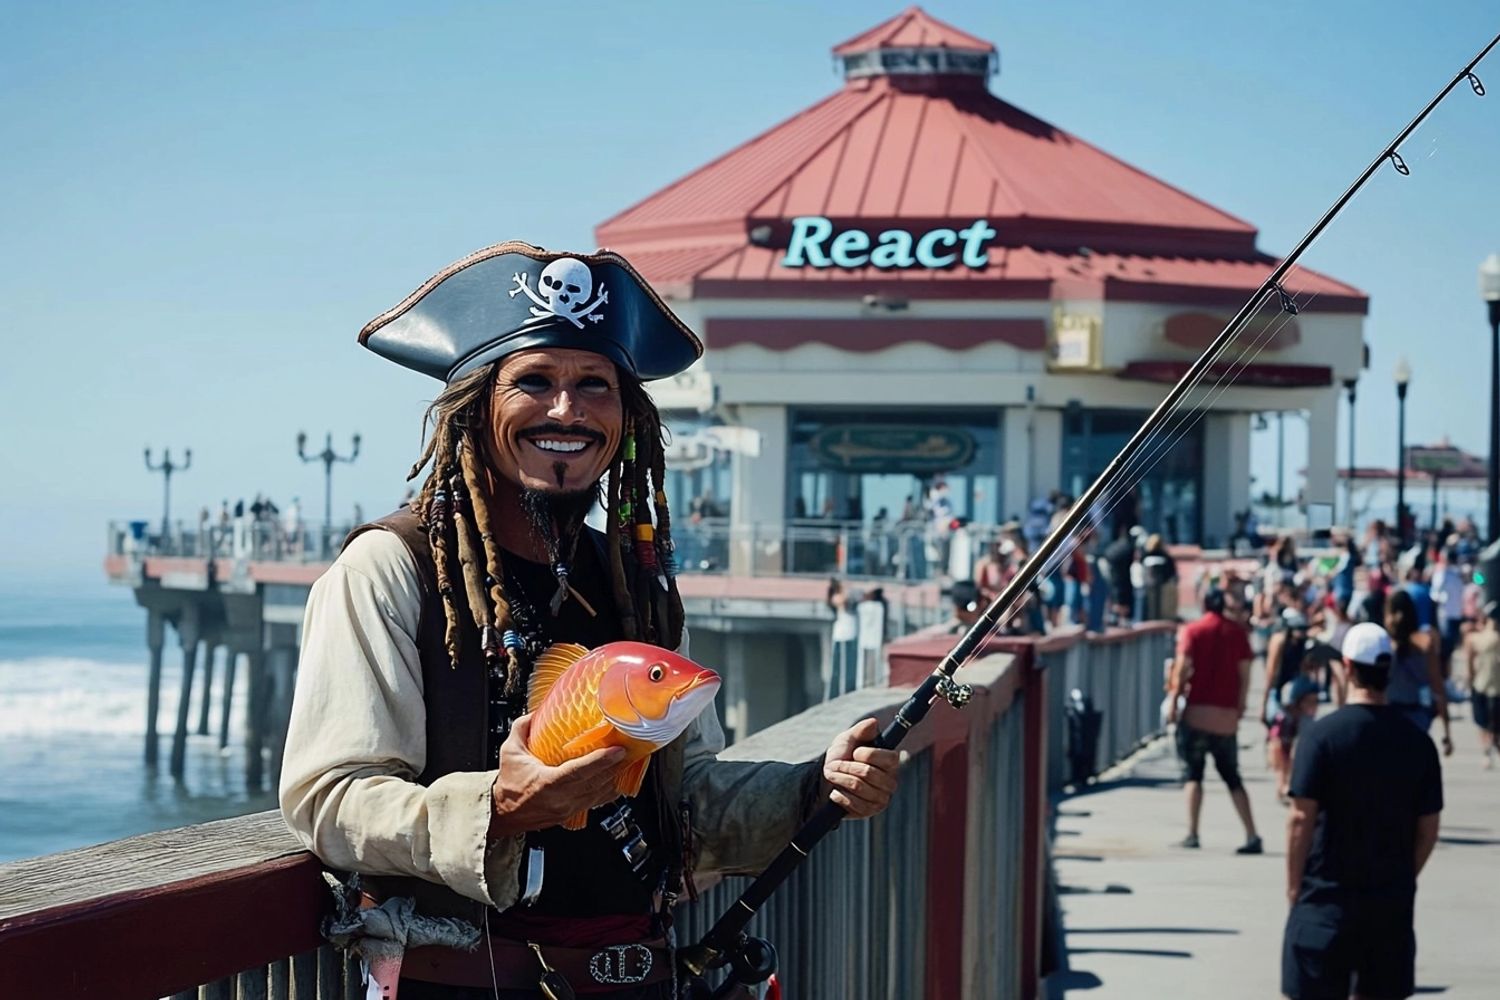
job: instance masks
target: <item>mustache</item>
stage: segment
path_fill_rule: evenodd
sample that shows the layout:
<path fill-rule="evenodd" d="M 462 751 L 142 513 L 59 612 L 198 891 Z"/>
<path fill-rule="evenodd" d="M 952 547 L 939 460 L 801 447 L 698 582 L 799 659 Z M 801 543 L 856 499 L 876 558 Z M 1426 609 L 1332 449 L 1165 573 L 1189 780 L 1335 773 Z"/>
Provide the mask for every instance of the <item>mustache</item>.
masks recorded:
<path fill-rule="evenodd" d="M 518 433 L 518 438 L 529 439 L 551 436 L 580 437 L 601 445 L 605 444 L 607 440 L 604 434 L 590 428 L 572 427 L 556 422 L 548 422 L 524 429 Z"/>

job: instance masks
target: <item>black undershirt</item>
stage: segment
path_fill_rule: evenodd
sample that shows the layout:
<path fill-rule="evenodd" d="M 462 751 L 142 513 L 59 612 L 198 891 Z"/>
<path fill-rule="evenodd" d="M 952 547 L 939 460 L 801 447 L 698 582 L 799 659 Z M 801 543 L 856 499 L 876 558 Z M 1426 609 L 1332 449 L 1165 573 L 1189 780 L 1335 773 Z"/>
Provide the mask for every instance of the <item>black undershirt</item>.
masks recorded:
<path fill-rule="evenodd" d="M 589 824 L 583 830 L 569 831 L 558 826 L 530 834 L 527 844 L 545 849 L 543 889 L 537 903 L 516 911 L 543 916 L 576 917 L 651 913 L 658 877 L 664 861 L 658 808 L 657 767 L 649 765 L 640 793 L 632 802 L 634 817 L 652 854 L 642 875 L 630 870 L 619 845 L 597 822 L 617 808 L 611 803 L 591 813 Z M 570 642 L 593 648 L 623 638 L 609 580 L 609 569 L 588 529 L 580 537 L 569 577 L 570 584 L 597 613 L 591 616 L 576 596 L 570 596 L 553 617 L 549 604 L 559 585 L 550 567 L 507 552 L 504 558 L 507 594 L 528 606 L 545 643 Z"/>

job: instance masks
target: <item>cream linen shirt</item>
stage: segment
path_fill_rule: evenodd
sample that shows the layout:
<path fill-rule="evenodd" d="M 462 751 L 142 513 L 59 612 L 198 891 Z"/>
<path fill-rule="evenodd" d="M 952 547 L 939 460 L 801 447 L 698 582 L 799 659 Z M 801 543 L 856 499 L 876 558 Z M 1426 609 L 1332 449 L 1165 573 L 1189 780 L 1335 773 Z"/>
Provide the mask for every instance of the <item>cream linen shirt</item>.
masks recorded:
<path fill-rule="evenodd" d="M 294 836 L 330 867 L 365 873 L 410 875 L 443 884 L 465 897 L 504 909 L 516 902 L 524 838 L 516 835 L 486 843 L 497 770 L 450 773 L 424 786 L 414 780 L 424 770 L 426 719 L 421 665 L 416 641 L 422 605 L 422 585 L 410 554 L 394 532 L 375 530 L 359 535 L 314 585 L 308 599 L 293 707 L 285 747 L 279 793 L 283 815 Z M 687 730 L 685 771 L 723 750 L 723 733 L 711 705 Z"/>

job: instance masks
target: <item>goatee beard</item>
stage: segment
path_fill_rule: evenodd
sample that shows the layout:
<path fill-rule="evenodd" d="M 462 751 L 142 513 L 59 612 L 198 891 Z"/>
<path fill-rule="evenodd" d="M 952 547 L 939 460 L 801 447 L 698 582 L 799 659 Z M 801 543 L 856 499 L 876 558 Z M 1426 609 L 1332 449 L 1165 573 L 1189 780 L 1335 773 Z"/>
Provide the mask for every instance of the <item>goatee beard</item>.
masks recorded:
<path fill-rule="evenodd" d="M 587 489 L 561 492 L 522 487 L 520 495 L 520 504 L 536 538 L 542 541 L 547 551 L 549 564 L 570 560 L 579 533 L 589 512 L 599 500 L 599 489 L 596 485 Z"/>

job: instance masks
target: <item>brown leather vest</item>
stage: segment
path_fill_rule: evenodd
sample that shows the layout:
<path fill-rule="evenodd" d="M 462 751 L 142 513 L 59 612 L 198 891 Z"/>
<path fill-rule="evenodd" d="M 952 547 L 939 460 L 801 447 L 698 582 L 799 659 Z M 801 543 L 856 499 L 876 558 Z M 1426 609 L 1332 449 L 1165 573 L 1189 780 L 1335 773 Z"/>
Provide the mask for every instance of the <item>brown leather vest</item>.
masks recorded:
<path fill-rule="evenodd" d="M 460 629 L 460 660 L 456 670 L 451 666 L 444 641 L 446 618 L 438 587 L 433 553 L 420 517 L 404 508 L 353 530 L 344 544 L 368 530 L 388 530 L 400 538 L 414 561 L 422 587 L 422 606 L 416 640 L 422 669 L 426 718 L 426 764 L 416 781 L 425 786 L 443 775 L 463 771 L 484 771 L 496 766 L 487 756 L 487 672 L 475 628 Z M 400 895 L 414 898 L 420 913 L 432 916 L 454 916 L 480 923 L 485 906 L 445 887 L 416 877 L 361 875 L 362 889 L 378 900 Z M 684 737 L 657 752 L 653 765 L 657 768 L 663 803 L 676 803 L 681 796 Z M 681 855 L 682 835 L 674 810 L 665 808 L 662 827 L 668 858 Z M 462 622 L 471 621 L 465 587 L 454 586 L 453 599 Z"/>

